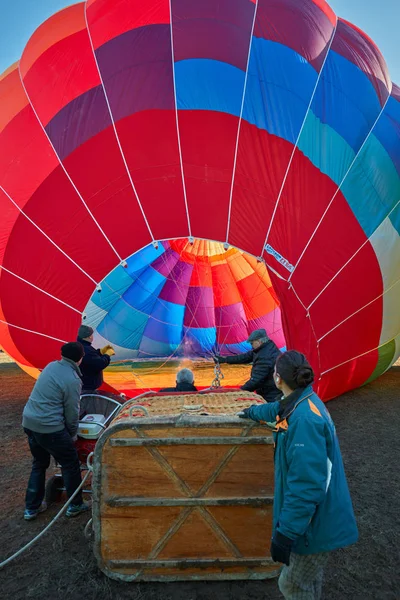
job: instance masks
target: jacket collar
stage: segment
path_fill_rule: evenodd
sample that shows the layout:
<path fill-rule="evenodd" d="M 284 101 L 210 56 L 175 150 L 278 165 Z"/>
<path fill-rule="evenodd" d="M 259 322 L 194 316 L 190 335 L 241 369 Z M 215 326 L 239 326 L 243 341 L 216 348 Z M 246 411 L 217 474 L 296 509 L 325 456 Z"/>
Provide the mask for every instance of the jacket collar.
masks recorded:
<path fill-rule="evenodd" d="M 67 365 L 71 367 L 76 371 L 80 378 L 82 375 L 81 371 L 80 369 L 76 362 L 72 361 L 72 360 L 62 356 L 61 363 Z"/>
<path fill-rule="evenodd" d="M 313 390 L 311 385 L 305 388 L 298 388 L 292 392 L 289 396 L 282 397 L 280 401 L 280 407 L 278 415 L 280 420 L 284 420 L 294 411 L 298 404 L 308 397 L 312 395 Z"/>
<path fill-rule="evenodd" d="M 84 346 L 90 346 L 92 345 L 91 342 L 88 341 L 78 337 L 77 340 L 79 342 Z"/>
<path fill-rule="evenodd" d="M 262 349 L 268 344 L 269 340 L 268 341 L 263 343 L 260 347 L 255 350 L 252 351 L 255 353 L 257 353 Z"/>

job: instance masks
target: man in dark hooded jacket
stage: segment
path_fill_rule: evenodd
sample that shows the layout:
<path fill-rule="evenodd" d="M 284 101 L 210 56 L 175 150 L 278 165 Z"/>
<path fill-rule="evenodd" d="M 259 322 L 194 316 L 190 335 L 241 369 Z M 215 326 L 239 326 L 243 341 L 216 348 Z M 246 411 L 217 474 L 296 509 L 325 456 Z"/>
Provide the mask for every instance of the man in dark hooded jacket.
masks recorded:
<path fill-rule="evenodd" d="M 247 341 L 252 344 L 252 350 L 246 353 L 226 357 L 218 356 L 214 358 L 214 362 L 233 364 L 248 364 L 252 363 L 251 377 L 241 388 L 243 390 L 255 392 L 261 396 L 267 401 L 275 401 L 279 391 L 275 385 L 273 377 L 275 362 L 280 353 L 279 349 L 273 341 L 269 339 L 265 329 L 260 329 L 251 333 Z"/>
<path fill-rule="evenodd" d="M 103 383 L 103 371 L 110 363 L 111 358 L 115 353 L 112 346 L 108 345 L 101 349 L 96 349 L 92 347 L 94 329 L 90 326 L 82 324 L 79 328 L 77 340 L 84 346 L 84 356 L 80 368 L 82 375 L 82 393 L 95 392 Z"/>

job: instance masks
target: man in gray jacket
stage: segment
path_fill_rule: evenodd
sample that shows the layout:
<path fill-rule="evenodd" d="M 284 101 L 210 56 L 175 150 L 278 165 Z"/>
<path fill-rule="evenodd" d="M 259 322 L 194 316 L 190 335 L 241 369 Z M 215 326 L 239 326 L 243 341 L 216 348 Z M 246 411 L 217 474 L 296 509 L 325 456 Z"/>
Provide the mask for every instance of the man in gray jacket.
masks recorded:
<path fill-rule="evenodd" d="M 80 464 L 74 442 L 77 437 L 81 389 L 82 385 L 79 366 L 84 355 L 83 346 L 77 342 L 71 342 L 63 345 L 61 349 L 61 360 L 52 362 L 45 367 L 37 380 L 23 412 L 22 424 L 28 437 L 30 450 L 33 457 L 32 469 L 26 493 L 26 508 L 24 514 L 25 520 L 32 520 L 47 507 L 44 502 L 46 471 L 50 464 L 51 455 L 60 465 L 68 497 L 72 496 L 81 483 Z M 66 516 L 73 517 L 90 508 L 83 501 L 81 492 L 79 492 L 67 509 Z"/>

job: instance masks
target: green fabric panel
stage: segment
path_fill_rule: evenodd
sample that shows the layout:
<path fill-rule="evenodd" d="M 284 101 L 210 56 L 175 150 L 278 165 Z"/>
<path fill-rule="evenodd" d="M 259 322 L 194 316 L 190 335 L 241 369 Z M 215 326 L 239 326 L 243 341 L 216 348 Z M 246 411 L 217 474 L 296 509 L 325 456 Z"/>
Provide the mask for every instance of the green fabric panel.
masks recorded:
<path fill-rule="evenodd" d="M 378 349 L 378 354 L 379 356 L 377 364 L 370 378 L 366 381 L 364 385 L 368 384 L 383 374 L 390 366 L 392 361 L 395 354 L 396 348 L 395 340 L 394 339 Z"/>

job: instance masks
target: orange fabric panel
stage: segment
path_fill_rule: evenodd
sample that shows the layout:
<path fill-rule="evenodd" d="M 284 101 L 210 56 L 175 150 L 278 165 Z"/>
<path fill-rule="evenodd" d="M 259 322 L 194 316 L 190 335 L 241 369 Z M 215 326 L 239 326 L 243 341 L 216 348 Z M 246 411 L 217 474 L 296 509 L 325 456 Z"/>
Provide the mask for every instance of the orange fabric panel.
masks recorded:
<path fill-rule="evenodd" d="M 271 312 L 277 308 L 277 305 L 273 296 L 263 282 L 255 272 L 252 275 L 243 280 L 237 282 L 237 286 L 240 292 L 247 319 L 252 320 L 263 316 Z"/>
<path fill-rule="evenodd" d="M 84 12 L 84 3 L 78 3 L 63 9 L 52 16 L 39 27 L 33 34 L 27 44 L 20 61 L 22 78 L 24 78 L 32 66 L 41 55 L 48 49 L 59 41 L 73 34 L 86 28 Z"/>
<path fill-rule="evenodd" d="M 212 276 L 214 291 L 214 299 L 216 307 L 227 306 L 241 302 L 241 300 L 237 285 L 230 270 L 228 264 L 223 264 L 213 265 L 212 270 Z"/>
<path fill-rule="evenodd" d="M 21 83 L 18 68 L 18 63 L 16 63 L 0 77 L 0 103 L 1 107 L 0 116 L 0 133 L 19 112 L 22 111 L 29 102 Z"/>

